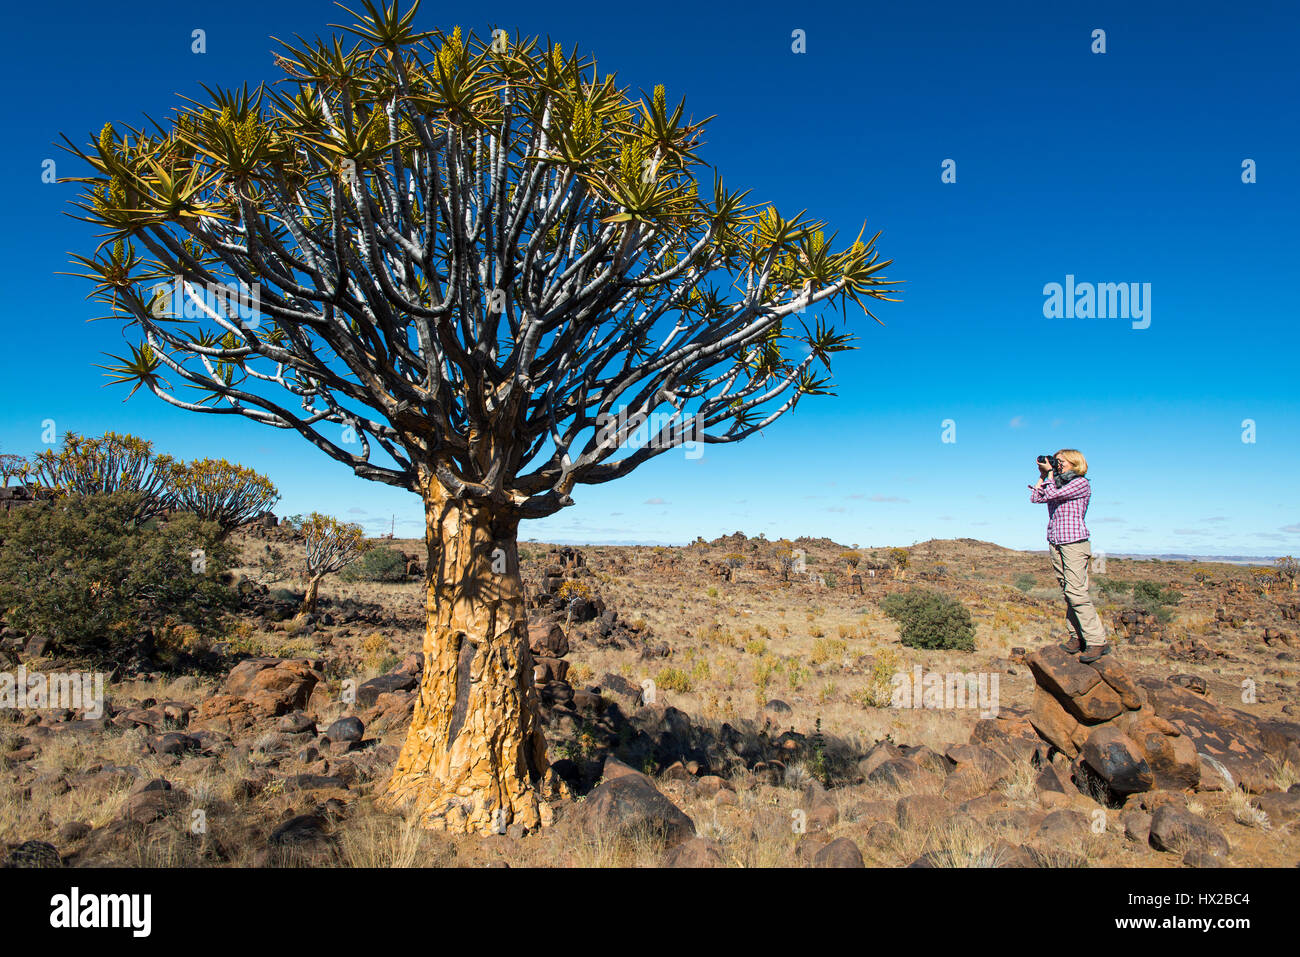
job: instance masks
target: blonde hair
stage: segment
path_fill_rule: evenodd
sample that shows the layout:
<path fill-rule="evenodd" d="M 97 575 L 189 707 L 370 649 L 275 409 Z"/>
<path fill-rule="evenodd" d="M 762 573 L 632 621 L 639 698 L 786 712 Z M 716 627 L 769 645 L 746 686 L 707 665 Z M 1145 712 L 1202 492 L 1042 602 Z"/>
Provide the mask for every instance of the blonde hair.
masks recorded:
<path fill-rule="evenodd" d="M 1064 458 L 1071 466 L 1073 471 L 1081 476 L 1086 475 L 1088 468 L 1088 464 L 1086 459 L 1082 453 L 1074 449 L 1062 449 L 1055 454 L 1058 459 Z"/>

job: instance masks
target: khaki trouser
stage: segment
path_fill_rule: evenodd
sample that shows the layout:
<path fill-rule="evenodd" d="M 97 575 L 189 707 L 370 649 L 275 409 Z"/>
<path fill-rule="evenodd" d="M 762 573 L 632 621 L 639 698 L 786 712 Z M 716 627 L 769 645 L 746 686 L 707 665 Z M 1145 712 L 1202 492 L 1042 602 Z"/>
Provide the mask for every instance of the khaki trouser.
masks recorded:
<path fill-rule="evenodd" d="M 1097 645 L 1106 642 L 1105 631 L 1088 591 L 1091 554 L 1090 541 L 1084 541 L 1062 545 L 1049 545 L 1052 566 L 1063 592 L 1067 607 L 1067 619 L 1082 642 L 1087 645 Z"/>

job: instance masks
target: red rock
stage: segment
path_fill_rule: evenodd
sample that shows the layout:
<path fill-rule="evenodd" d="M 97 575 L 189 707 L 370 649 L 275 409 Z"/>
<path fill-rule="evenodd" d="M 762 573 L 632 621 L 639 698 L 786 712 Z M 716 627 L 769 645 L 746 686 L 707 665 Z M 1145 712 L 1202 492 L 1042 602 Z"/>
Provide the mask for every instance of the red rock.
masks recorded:
<path fill-rule="evenodd" d="M 251 728 L 259 718 L 264 717 L 263 713 L 243 698 L 228 694 L 216 694 L 200 702 L 198 708 L 189 725 L 191 730 L 206 730 L 219 732 L 231 737 L 235 737 Z"/>
<path fill-rule="evenodd" d="M 1095 670 L 1081 663 L 1073 656 L 1057 645 L 1047 645 L 1038 649 L 1028 657 L 1027 662 L 1038 684 L 1063 699 L 1085 694 L 1101 681 L 1101 675 Z"/>
<path fill-rule="evenodd" d="M 1104 656 L 1090 666 L 1099 673 L 1103 681 L 1119 695 L 1123 707 L 1130 710 L 1136 710 L 1142 707 L 1143 696 L 1137 683 L 1119 663 L 1111 656 Z"/>
<path fill-rule="evenodd" d="M 557 622 L 538 622 L 530 625 L 528 631 L 528 640 L 530 648 L 535 655 L 551 658 L 561 658 L 569 653 L 569 642 L 563 629 Z"/>
<path fill-rule="evenodd" d="M 226 694 L 243 698 L 265 713 L 271 715 L 280 715 L 305 708 L 314 688 L 323 680 L 320 662 L 298 659 L 255 658 L 243 661 L 230 672 L 223 689 Z"/>
<path fill-rule="evenodd" d="M 1097 723 L 1107 721 L 1117 717 L 1125 711 L 1118 693 L 1105 682 L 1099 682 L 1086 693 L 1062 701 L 1067 711 L 1082 722 Z"/>
<path fill-rule="evenodd" d="M 1136 744 L 1113 725 L 1099 725 L 1091 731 L 1081 751 L 1081 759 L 1094 771 L 1119 795 L 1149 790 L 1154 786 L 1155 780 L 1151 769 Z"/>
<path fill-rule="evenodd" d="M 813 866 L 821 868 L 862 868 L 866 866 L 859 847 L 852 840 L 846 837 L 840 837 L 830 842 L 817 851 L 813 858 Z"/>
<path fill-rule="evenodd" d="M 535 670 L 535 675 L 540 674 L 539 682 L 550 681 L 564 681 L 567 677 L 570 663 L 559 658 L 543 657 L 539 656 L 534 658 Z"/>
<path fill-rule="evenodd" d="M 1232 776 L 1234 786 L 1241 786 L 1253 792 L 1261 793 L 1273 787 L 1274 756 L 1265 746 L 1261 736 L 1261 722 L 1254 716 L 1238 710 L 1221 706 L 1203 696 L 1171 682 L 1153 678 L 1140 678 L 1139 684 L 1147 694 L 1152 709 L 1192 742 L 1197 751 L 1222 765 Z"/>
<path fill-rule="evenodd" d="M 1157 809 L 1152 818 L 1150 833 L 1150 844 L 1160 850 L 1182 852 L 1195 850 L 1216 860 L 1226 857 L 1230 849 L 1227 840 L 1219 829 L 1209 821 L 1173 804 L 1168 804 Z"/>
<path fill-rule="evenodd" d="M 1040 797 L 1047 793 L 1055 793 L 1063 796 L 1078 792 L 1066 775 L 1054 765 L 1048 764 L 1042 768 L 1037 777 L 1035 783 L 1036 790 Z"/>
<path fill-rule="evenodd" d="M 1041 686 L 1035 688 L 1030 719 L 1031 724 L 1047 741 L 1072 758 L 1078 754 L 1078 749 L 1072 739 L 1080 723 L 1067 712 L 1056 697 Z"/>
<path fill-rule="evenodd" d="M 701 837 L 693 837 L 668 851 L 663 860 L 662 866 L 669 868 L 701 868 L 722 867 L 724 863 L 722 848 L 716 841 Z"/>
<path fill-rule="evenodd" d="M 667 847 L 673 847 L 696 836 L 694 822 L 656 788 L 646 776 L 633 772 L 606 780 L 589 794 L 573 815 L 578 831 L 587 836 L 601 840 L 644 839 L 654 840 Z"/>
<path fill-rule="evenodd" d="M 1124 733 L 1134 742 L 1152 770 L 1157 787 L 1175 789 L 1194 789 L 1199 785 L 1201 776 L 1201 763 L 1195 747 L 1191 740 L 1183 736 L 1168 722 L 1154 715 L 1131 725 Z"/>

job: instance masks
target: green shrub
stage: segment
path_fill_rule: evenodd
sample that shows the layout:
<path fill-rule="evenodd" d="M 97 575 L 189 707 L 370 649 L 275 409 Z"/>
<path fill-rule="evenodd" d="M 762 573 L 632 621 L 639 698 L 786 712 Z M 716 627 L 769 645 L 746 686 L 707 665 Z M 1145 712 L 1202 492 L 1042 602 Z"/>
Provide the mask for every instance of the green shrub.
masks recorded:
<path fill-rule="evenodd" d="M 1161 586 L 1157 583 L 1148 581 L 1140 581 L 1132 584 L 1132 592 L 1135 603 L 1145 608 L 1153 610 L 1162 606 L 1177 605 L 1183 597 L 1181 593 L 1173 589 Z"/>
<path fill-rule="evenodd" d="M 1027 593 L 1036 586 L 1037 581 L 1034 575 L 1027 573 L 1022 573 L 1016 579 L 1014 583 L 1015 587 L 1022 592 Z"/>
<path fill-rule="evenodd" d="M 1097 586 L 1106 597 L 1114 597 L 1128 592 L 1132 587 L 1131 583 L 1128 583 L 1115 579 L 1098 576 L 1095 579 Z"/>
<path fill-rule="evenodd" d="M 974 628 L 969 611 L 960 602 L 931 589 L 912 588 L 906 592 L 890 594 L 881 601 L 882 610 L 899 623 L 901 644 L 914 648 L 937 649 L 974 650 Z"/>
<path fill-rule="evenodd" d="M 0 612 L 8 623 L 28 633 L 46 636 L 57 652 L 114 659 L 138 644 L 145 629 L 214 636 L 223 625 L 223 612 L 233 608 L 236 594 L 221 582 L 234 554 L 220 539 L 220 527 L 190 514 L 178 514 L 166 521 L 138 521 L 143 494 L 135 492 L 67 496 L 14 509 L 0 516 Z"/>
<path fill-rule="evenodd" d="M 357 561 L 342 570 L 339 574 L 340 579 L 347 582 L 399 582 L 405 580 L 406 563 L 402 553 L 395 549 L 387 547 L 374 547 L 364 552 Z"/>
<path fill-rule="evenodd" d="M 662 688 L 683 693 L 689 692 L 693 686 L 692 676 L 684 670 L 671 667 L 661 669 L 656 679 L 656 684 Z"/>

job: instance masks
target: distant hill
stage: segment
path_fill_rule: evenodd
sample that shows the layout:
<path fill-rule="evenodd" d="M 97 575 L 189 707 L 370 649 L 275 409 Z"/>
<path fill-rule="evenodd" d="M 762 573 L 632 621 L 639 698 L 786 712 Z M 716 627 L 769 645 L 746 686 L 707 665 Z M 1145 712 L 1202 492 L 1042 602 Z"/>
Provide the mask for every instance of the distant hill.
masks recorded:
<path fill-rule="evenodd" d="M 1133 560 L 1149 560 L 1191 562 L 1216 563 L 1242 565 L 1272 565 L 1276 560 L 1272 557 L 1263 556 L 1213 555 L 1193 555 L 1172 553 L 1158 554 L 1130 553 L 1121 553 L 1107 552 L 1105 556 L 1109 558 Z M 1043 553 L 1047 550 L 1038 550 Z"/>
<path fill-rule="evenodd" d="M 931 539 L 906 547 L 918 557 L 1008 557 L 1014 554 L 1046 555 L 1046 549 L 1013 549 L 991 542 L 969 538 Z M 1107 558 L 1124 560 L 1217 563 L 1250 566 L 1268 566 L 1274 563 L 1274 556 L 1226 555 L 1205 555 L 1178 553 L 1151 553 L 1105 552 Z M 647 547 L 651 546 L 684 547 L 689 543 L 681 542 L 623 539 L 594 542 L 581 540 L 546 540 L 544 544 L 579 546 L 600 546 Z M 847 550 L 853 546 L 822 537 L 816 538 L 802 536 L 792 541 L 798 546 Z M 741 532 L 735 532 L 715 539 L 708 543 L 711 547 L 737 546 L 749 541 L 773 541 L 769 539 L 752 538 Z M 857 545 L 859 551 L 873 551 L 887 549 L 895 546 L 887 545 Z M 543 544 L 541 540 L 529 538 L 524 541 L 533 544 Z"/>

